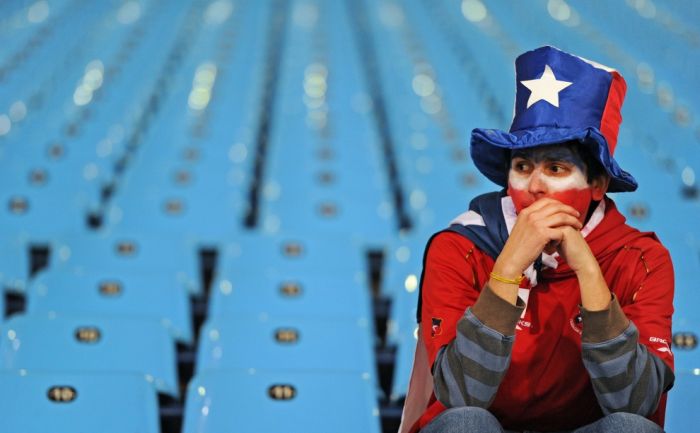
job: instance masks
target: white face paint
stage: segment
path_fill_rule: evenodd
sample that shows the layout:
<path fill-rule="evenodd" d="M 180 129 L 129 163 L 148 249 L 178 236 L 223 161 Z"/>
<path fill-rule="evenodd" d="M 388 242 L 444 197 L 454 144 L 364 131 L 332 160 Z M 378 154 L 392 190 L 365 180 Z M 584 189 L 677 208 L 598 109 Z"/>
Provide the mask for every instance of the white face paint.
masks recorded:
<path fill-rule="evenodd" d="M 573 166 L 570 173 L 565 176 L 552 176 L 547 174 L 541 167 L 537 167 L 532 173 L 527 174 L 516 172 L 512 167 L 509 171 L 508 179 L 511 188 L 523 191 L 528 191 L 530 184 L 533 180 L 538 180 L 542 182 L 548 192 L 557 192 L 569 190 L 579 190 L 589 188 L 586 176 L 577 166 Z"/>
<path fill-rule="evenodd" d="M 514 152 L 508 178 L 509 185 L 508 194 L 513 200 L 517 213 L 541 198 L 549 197 L 571 206 L 580 212 L 583 218 L 592 199 L 592 189 L 587 180 L 585 164 L 577 153 L 567 146 L 549 146 L 545 147 Z"/>
<path fill-rule="evenodd" d="M 518 152 L 514 155 L 508 177 L 510 188 L 522 191 L 528 191 L 533 181 L 539 181 L 547 192 L 556 192 L 585 189 L 589 188 L 587 177 L 583 170 L 584 164 L 579 156 L 569 148 L 564 146 L 550 146 L 544 148 L 534 149 L 523 152 Z"/>

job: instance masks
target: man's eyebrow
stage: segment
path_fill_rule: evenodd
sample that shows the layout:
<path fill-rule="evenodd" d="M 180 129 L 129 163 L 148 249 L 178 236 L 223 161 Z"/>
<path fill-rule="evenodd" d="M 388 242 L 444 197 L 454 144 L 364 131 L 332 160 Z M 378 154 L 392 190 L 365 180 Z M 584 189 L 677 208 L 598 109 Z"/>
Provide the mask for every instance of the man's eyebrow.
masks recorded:
<path fill-rule="evenodd" d="M 540 162 L 544 161 L 549 162 L 555 162 L 557 161 L 572 164 L 583 168 L 585 165 L 581 157 L 575 152 L 569 149 L 563 148 L 565 149 L 554 149 L 550 150 L 540 149 L 528 149 L 514 150 L 511 155 L 511 159 L 517 158 L 521 158 L 533 161 L 534 162 Z"/>
<path fill-rule="evenodd" d="M 513 151 L 511 155 L 511 159 L 516 158 L 520 158 L 531 159 L 533 156 L 533 152 L 529 152 L 524 150 L 515 150 L 517 151 Z"/>
<path fill-rule="evenodd" d="M 572 152 L 568 151 L 561 150 L 559 151 L 555 151 L 549 152 L 541 156 L 541 159 L 549 162 L 554 161 L 559 161 L 571 163 L 577 165 L 581 164 L 582 160 L 579 156 Z"/>

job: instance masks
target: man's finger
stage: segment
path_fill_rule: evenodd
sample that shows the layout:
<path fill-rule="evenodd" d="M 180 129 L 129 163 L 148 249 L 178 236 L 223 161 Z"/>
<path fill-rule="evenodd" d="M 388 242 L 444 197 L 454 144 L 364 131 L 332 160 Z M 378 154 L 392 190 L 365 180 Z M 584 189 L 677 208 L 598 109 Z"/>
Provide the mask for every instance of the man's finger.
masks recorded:
<path fill-rule="evenodd" d="M 571 215 L 566 213 L 559 212 L 552 215 L 546 217 L 541 220 L 546 227 L 551 228 L 556 228 L 569 226 L 578 230 L 582 229 L 582 224 L 579 219 Z"/>
<path fill-rule="evenodd" d="M 543 216 L 550 215 L 556 212 L 565 212 L 576 216 L 580 216 L 580 214 L 576 209 L 557 200 L 549 198 L 543 198 L 538 200 L 522 211 L 529 215 L 537 212 L 543 212 Z"/>

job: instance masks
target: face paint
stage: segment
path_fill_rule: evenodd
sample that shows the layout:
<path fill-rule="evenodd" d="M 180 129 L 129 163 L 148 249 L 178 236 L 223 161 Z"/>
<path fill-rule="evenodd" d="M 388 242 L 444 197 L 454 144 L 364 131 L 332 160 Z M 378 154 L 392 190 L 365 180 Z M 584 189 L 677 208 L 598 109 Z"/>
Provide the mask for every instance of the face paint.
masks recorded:
<path fill-rule="evenodd" d="M 517 213 L 529 206 L 537 200 L 546 197 L 552 198 L 573 207 L 581 213 L 581 221 L 583 222 L 592 199 L 592 192 L 585 173 L 585 165 L 579 156 L 570 148 L 563 146 L 552 146 L 514 153 L 508 179 L 508 194 L 513 200 Z"/>

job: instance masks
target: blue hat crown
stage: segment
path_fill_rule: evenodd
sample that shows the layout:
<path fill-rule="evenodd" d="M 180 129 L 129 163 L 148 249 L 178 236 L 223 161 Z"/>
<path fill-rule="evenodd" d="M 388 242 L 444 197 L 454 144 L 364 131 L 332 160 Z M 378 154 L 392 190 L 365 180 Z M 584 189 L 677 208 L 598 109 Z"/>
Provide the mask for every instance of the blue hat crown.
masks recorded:
<path fill-rule="evenodd" d="M 626 90 L 625 81 L 617 71 L 599 64 L 570 54 L 553 47 L 547 46 L 520 55 L 516 60 L 516 92 L 514 118 L 509 132 L 490 129 L 476 129 L 472 132 L 471 155 L 477 167 L 487 178 L 504 187 L 507 182 L 506 164 L 510 157 L 510 150 L 542 146 L 573 141 L 577 141 L 588 147 L 611 177 L 610 192 L 635 190 L 637 186 L 636 180 L 628 173 L 622 170 L 613 157 L 622 118 L 620 112 Z"/>

